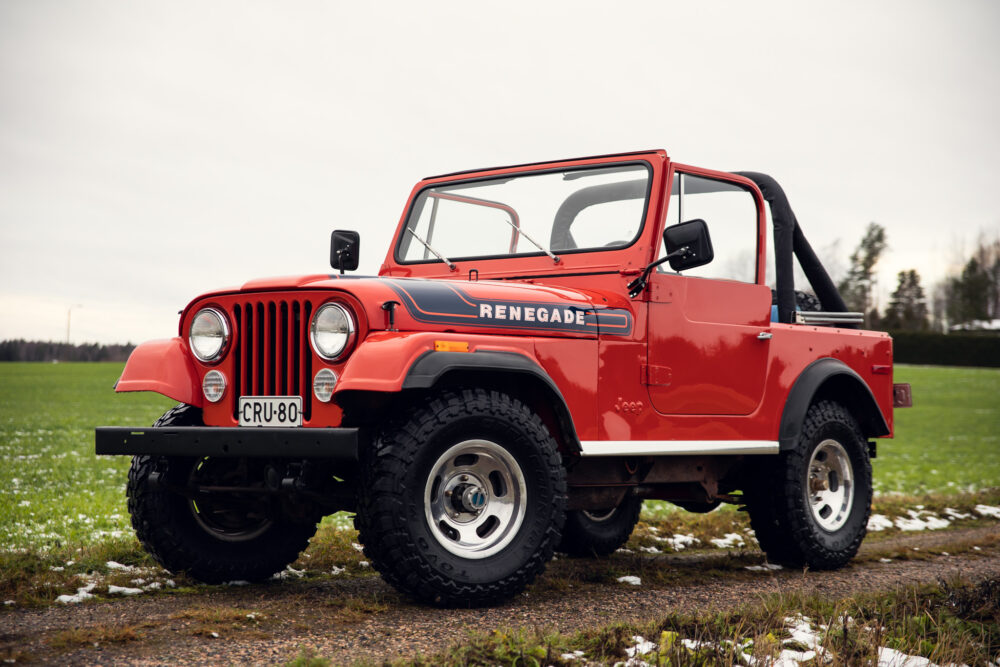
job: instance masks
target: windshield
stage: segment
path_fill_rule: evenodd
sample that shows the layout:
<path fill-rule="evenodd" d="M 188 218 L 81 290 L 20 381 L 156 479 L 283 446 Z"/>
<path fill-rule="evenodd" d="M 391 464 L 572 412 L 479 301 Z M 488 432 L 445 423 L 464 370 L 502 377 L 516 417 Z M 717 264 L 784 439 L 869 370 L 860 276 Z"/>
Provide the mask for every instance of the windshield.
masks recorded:
<path fill-rule="evenodd" d="M 629 163 L 595 168 L 579 168 L 442 185 L 422 190 L 416 199 L 397 247 L 397 261 L 407 263 L 518 255 L 557 255 L 568 252 L 626 247 L 637 239 L 644 218 L 649 189 L 650 169 L 646 163 Z"/>

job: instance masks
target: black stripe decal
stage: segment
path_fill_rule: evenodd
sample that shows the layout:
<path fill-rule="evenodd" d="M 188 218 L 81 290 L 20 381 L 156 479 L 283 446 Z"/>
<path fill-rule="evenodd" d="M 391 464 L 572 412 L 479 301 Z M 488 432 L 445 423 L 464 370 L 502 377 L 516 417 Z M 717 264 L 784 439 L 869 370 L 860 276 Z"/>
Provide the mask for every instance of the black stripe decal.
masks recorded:
<path fill-rule="evenodd" d="M 397 295 L 412 318 L 420 322 L 436 324 L 538 331 L 552 333 L 567 332 L 627 336 L 632 333 L 633 317 L 626 309 L 596 309 L 592 307 L 551 302 L 480 299 L 469 294 L 459 286 L 446 282 L 414 280 L 399 281 L 386 279 L 386 283 Z"/>

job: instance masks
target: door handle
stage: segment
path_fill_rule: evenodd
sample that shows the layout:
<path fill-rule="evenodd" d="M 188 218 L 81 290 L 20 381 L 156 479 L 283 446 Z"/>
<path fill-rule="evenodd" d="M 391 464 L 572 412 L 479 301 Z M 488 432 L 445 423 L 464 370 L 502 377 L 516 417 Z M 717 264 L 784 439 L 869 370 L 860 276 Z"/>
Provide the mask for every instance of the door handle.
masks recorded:
<path fill-rule="evenodd" d="M 766 340 L 770 340 L 772 338 L 773 334 L 769 332 L 761 332 L 757 335 L 757 339 L 762 341 Z"/>

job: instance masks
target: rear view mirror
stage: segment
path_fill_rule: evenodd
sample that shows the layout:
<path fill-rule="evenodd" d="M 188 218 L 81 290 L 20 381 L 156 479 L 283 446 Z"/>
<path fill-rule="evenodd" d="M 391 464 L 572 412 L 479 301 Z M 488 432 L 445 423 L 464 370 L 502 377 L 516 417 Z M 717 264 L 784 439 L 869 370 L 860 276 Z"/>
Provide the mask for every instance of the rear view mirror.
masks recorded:
<path fill-rule="evenodd" d="M 347 230 L 336 230 L 332 232 L 330 258 L 331 266 L 342 274 L 346 271 L 352 271 L 358 269 L 359 259 L 360 236 L 358 232 Z"/>
<path fill-rule="evenodd" d="M 714 253 L 707 225 L 703 219 L 696 219 L 667 227 L 664 232 L 664 241 L 671 268 L 678 272 L 707 264 L 714 259 Z"/>

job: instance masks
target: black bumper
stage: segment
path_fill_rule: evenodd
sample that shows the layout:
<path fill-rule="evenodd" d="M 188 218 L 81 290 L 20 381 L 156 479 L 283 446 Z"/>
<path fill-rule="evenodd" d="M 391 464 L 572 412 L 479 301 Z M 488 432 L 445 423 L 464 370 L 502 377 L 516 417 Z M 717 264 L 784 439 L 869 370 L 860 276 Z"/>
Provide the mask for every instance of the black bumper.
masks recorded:
<path fill-rule="evenodd" d="M 118 427 L 100 427 L 95 430 L 96 450 L 97 455 L 145 455 L 225 457 L 292 458 L 320 458 L 357 462 L 360 443 L 365 442 L 365 431 L 357 428 L 178 427 L 144 428 Z"/>

